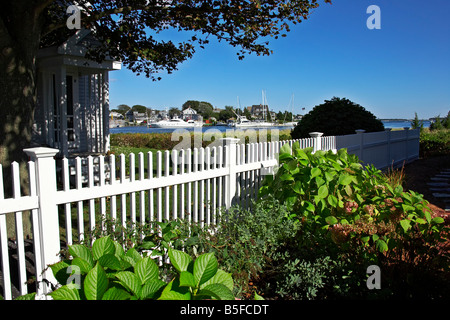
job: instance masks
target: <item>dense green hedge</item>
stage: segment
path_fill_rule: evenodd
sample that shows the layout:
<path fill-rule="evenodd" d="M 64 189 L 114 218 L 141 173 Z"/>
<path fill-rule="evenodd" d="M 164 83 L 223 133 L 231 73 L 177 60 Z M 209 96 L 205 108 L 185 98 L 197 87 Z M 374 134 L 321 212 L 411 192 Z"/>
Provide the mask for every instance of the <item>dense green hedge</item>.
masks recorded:
<path fill-rule="evenodd" d="M 214 131 L 198 134 L 193 132 L 187 133 L 187 131 L 180 135 L 176 133 L 153 133 L 149 134 L 139 133 L 125 133 L 111 134 L 111 146 L 125 147 L 147 148 L 161 150 L 169 150 L 173 149 L 182 143 L 187 145 L 192 148 L 197 147 L 206 147 L 218 139 L 227 137 L 226 133 L 212 132 Z M 259 142 L 259 135 L 257 130 L 236 130 L 232 136 L 234 138 L 240 138 L 244 143 L 255 142 Z M 278 140 L 287 140 L 291 139 L 290 132 L 289 130 L 280 130 L 278 133 Z M 263 137 L 268 141 L 271 141 L 272 137 L 272 130 L 267 130 L 267 137 Z"/>
<path fill-rule="evenodd" d="M 420 135 L 420 156 L 424 158 L 439 155 L 445 155 L 450 154 L 450 129 L 442 128 L 436 130 L 422 129 Z"/>

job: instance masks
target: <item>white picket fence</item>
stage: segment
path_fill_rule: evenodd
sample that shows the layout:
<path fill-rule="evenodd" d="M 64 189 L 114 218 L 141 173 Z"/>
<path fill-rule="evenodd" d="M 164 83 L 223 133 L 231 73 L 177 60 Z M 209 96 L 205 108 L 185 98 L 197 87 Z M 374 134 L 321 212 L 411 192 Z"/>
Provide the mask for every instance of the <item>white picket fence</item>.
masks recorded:
<path fill-rule="evenodd" d="M 162 220 L 185 219 L 203 225 L 214 224 L 222 208 L 228 209 L 235 204 L 249 206 L 251 200 L 256 198 L 264 175 L 271 174 L 277 163 L 277 155 L 282 145 L 299 142 L 301 148 L 312 147 L 316 150 L 335 150 L 338 137 L 322 137 L 320 133 L 311 133 L 312 138 L 296 140 L 238 144 L 239 139 L 229 138 L 222 139 L 222 145 L 197 149 L 176 150 L 135 155 L 130 153 L 128 167 L 124 155 L 119 156 L 76 158 L 72 165 L 69 159 L 62 159 L 59 167 L 54 157 L 59 150 L 46 148 L 34 148 L 23 150 L 30 158 L 28 166 L 30 194 L 21 196 L 19 169 L 17 162 L 12 164 L 13 196 L 5 199 L 3 191 L 4 182 L 0 164 L 0 246 L 1 250 L 0 293 L 6 300 L 35 290 L 38 297 L 44 299 L 51 290 L 49 283 L 57 283 L 47 265 L 58 262 L 61 248 L 83 239 L 85 232 L 93 230 L 104 218 L 109 217 L 125 225 L 129 223 L 144 224 Z M 14 216 L 15 238 L 8 237 L 7 214 Z M 24 239 L 23 218 L 32 220 L 32 229 L 28 239 Z M 36 279 L 32 285 L 26 284 L 30 278 Z"/>

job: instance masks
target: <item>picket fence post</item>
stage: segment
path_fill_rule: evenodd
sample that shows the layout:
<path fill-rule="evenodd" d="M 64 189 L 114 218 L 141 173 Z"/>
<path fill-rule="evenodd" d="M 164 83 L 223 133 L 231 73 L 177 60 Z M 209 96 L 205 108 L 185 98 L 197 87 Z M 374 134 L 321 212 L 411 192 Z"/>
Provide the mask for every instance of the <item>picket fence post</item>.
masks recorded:
<path fill-rule="evenodd" d="M 241 139 L 233 138 L 222 138 L 221 140 L 223 143 L 225 155 L 224 162 L 225 160 L 225 167 L 228 168 L 228 174 L 225 178 L 225 207 L 227 211 L 232 205 L 232 201 L 236 193 L 236 151 L 237 143 Z"/>
<path fill-rule="evenodd" d="M 317 151 L 322 149 L 321 140 L 321 136 L 322 138 L 323 133 L 319 132 L 310 132 L 309 134 L 313 139 L 314 137 L 313 148 L 313 153 L 315 153 Z"/>
<path fill-rule="evenodd" d="M 364 149 L 364 134 L 366 130 L 362 129 L 358 129 L 354 131 L 360 136 L 360 150 L 359 159 L 363 161 Z"/>
<path fill-rule="evenodd" d="M 40 248 L 42 265 L 35 267 L 43 271 L 43 278 L 54 284 L 58 284 L 53 275 L 51 270 L 46 268 L 50 265 L 59 262 L 60 244 L 58 209 L 55 200 L 57 191 L 56 178 L 56 165 L 54 157 L 60 150 L 55 149 L 40 147 L 22 150 L 30 157 L 31 161 L 35 162 L 36 182 L 36 192 L 39 199 L 38 220 L 38 226 L 40 234 Z M 51 288 L 49 283 L 41 283 L 44 294 L 51 292 Z"/>

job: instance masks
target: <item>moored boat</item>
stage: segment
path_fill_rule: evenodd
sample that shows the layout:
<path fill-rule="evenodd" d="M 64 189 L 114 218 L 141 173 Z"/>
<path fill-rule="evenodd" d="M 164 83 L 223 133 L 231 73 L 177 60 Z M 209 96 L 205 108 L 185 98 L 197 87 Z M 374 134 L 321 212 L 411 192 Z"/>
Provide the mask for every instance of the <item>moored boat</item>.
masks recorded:
<path fill-rule="evenodd" d="M 155 128 L 185 128 L 198 127 L 202 127 L 204 123 L 200 122 L 197 122 L 193 120 L 184 121 L 184 120 L 177 118 L 173 118 L 171 119 L 161 120 L 161 121 L 154 123 L 149 124 L 150 127 Z"/>

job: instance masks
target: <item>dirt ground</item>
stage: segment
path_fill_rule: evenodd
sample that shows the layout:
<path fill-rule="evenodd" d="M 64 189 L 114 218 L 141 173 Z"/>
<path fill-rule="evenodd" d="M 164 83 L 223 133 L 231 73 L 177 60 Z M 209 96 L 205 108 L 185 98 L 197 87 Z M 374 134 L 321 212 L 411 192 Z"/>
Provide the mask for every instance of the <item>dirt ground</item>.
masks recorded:
<path fill-rule="evenodd" d="M 405 177 L 405 188 L 423 194 L 425 199 L 430 202 L 430 206 L 436 216 L 443 216 L 449 223 L 450 219 L 450 212 L 445 212 L 445 202 L 441 199 L 434 197 L 429 189 L 428 182 L 431 182 L 430 178 L 438 174 L 444 169 L 450 169 L 450 155 L 443 156 L 440 156 L 423 159 L 419 159 L 409 164 L 405 165 L 404 169 Z"/>

